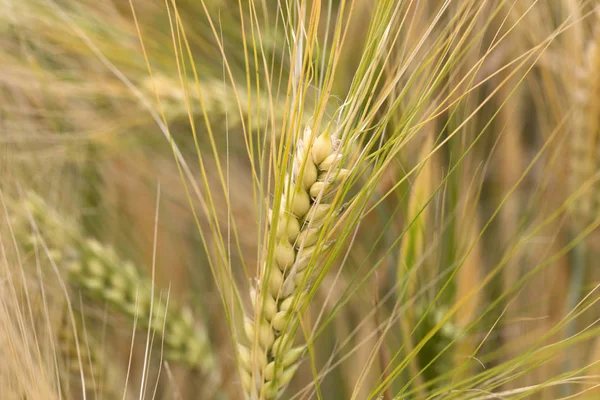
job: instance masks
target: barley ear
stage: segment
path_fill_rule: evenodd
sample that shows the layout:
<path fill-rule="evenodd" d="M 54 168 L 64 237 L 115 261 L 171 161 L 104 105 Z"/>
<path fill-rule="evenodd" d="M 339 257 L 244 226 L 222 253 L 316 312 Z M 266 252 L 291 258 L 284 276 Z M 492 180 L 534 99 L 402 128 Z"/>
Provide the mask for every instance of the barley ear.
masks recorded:
<path fill-rule="evenodd" d="M 62 384 L 66 387 L 72 386 L 76 392 L 84 391 L 90 395 L 101 393 L 108 398 L 113 398 L 122 395 L 115 371 L 115 366 L 110 364 L 110 360 L 101 349 L 102 345 L 91 333 L 91 331 L 86 331 L 82 322 L 81 315 L 75 315 L 75 326 L 72 326 L 67 310 L 61 319 L 56 334 L 56 340 L 59 357 L 64 366 L 59 369 L 59 376 Z"/>
<path fill-rule="evenodd" d="M 291 166 L 285 185 L 280 209 L 269 212 L 270 229 L 274 229 L 276 238 L 272 262 L 264 262 L 260 272 L 259 283 L 256 288 L 252 288 L 253 308 L 245 323 L 245 331 L 250 347 L 239 345 L 238 352 L 242 385 L 248 397 L 271 399 L 278 397 L 289 383 L 298 367 L 305 349 L 303 345 L 294 347 L 294 330 L 298 320 L 297 312 L 307 300 L 304 290 L 311 276 L 318 268 L 318 264 L 309 264 L 328 248 L 320 238 L 324 235 L 323 228 L 325 219 L 335 214 L 330 203 L 332 196 L 349 175 L 349 171 L 341 167 L 343 158 L 337 145 L 328 131 L 317 135 L 307 126 L 302 137 L 297 140 Z"/>
<path fill-rule="evenodd" d="M 193 369 L 200 368 L 212 378 L 219 380 L 216 365 L 207 334 L 202 325 L 196 323 L 189 309 L 179 307 L 171 300 L 167 301 L 164 297 L 154 292 L 151 280 L 140 272 L 133 262 L 122 260 L 111 247 L 104 245 L 96 240 L 83 236 L 66 218 L 62 217 L 39 197 L 33 194 L 28 196 L 25 202 L 27 212 L 20 211 L 20 215 L 31 215 L 55 262 L 66 272 L 70 283 L 82 290 L 84 294 L 96 300 L 110 304 L 114 309 L 125 315 L 132 321 L 136 319 L 139 327 L 154 330 L 164 342 L 165 356 L 166 360 L 181 362 Z M 19 232 L 24 243 L 32 244 L 40 239 L 29 231 L 22 223 Z"/>

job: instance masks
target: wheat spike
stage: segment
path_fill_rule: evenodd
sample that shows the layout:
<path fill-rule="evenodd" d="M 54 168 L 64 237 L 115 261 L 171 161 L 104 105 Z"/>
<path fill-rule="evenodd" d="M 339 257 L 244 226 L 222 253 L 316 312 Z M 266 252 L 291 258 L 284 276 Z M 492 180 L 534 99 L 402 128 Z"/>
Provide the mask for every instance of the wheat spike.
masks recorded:
<path fill-rule="evenodd" d="M 152 292 L 152 286 L 150 280 L 140 274 L 132 262 L 119 260 L 112 248 L 107 247 L 92 239 L 85 239 L 81 244 L 77 256 L 70 256 L 65 260 L 70 279 L 84 289 L 87 294 L 101 301 L 106 301 L 131 319 L 137 318 L 138 324 L 143 328 L 151 328 L 164 338 L 166 360 L 181 361 L 192 368 L 201 368 L 207 371 L 213 371 L 215 364 L 209 349 L 207 334 L 202 330 L 195 327 L 191 311 L 186 308 L 181 308 Z"/>
<path fill-rule="evenodd" d="M 274 229 L 276 238 L 272 267 L 265 263 L 261 269 L 258 287 L 252 290 L 253 312 L 254 320 L 247 316 L 245 326 L 246 337 L 253 343 L 250 348 L 240 345 L 238 349 L 242 383 L 243 387 L 249 398 L 275 399 L 290 382 L 299 365 L 304 346 L 293 347 L 294 337 L 293 327 L 298 318 L 296 313 L 305 302 L 304 288 L 317 266 L 309 263 L 328 247 L 319 243 L 325 221 L 334 214 L 330 201 L 336 189 L 349 174 L 348 170 L 341 168 L 342 158 L 338 142 L 327 131 L 318 136 L 307 126 L 302 138 L 298 140 L 291 166 L 291 176 L 287 177 L 280 209 L 269 213 L 270 229 Z"/>
<path fill-rule="evenodd" d="M 61 360 L 64 364 L 64 368 L 59 368 L 59 375 L 66 388 L 73 385 L 73 392 L 79 392 L 84 391 L 94 398 L 113 398 L 121 396 L 121 390 L 118 389 L 117 378 L 114 367 L 101 349 L 102 344 L 86 331 L 79 318 L 75 318 L 75 326 L 72 326 L 67 310 L 61 320 L 56 335 L 57 347 Z M 83 374 L 83 383 L 81 377 Z"/>
<path fill-rule="evenodd" d="M 600 151 L 600 126 L 599 122 L 600 108 L 600 79 L 597 72 L 600 65 L 600 52 L 597 47 L 600 40 L 600 30 L 596 30 L 594 39 L 590 41 L 585 52 L 585 56 L 580 67 L 579 90 L 575 92 L 574 98 L 576 106 L 574 117 L 574 131 L 570 141 L 571 151 L 570 165 L 571 169 L 570 179 L 571 189 L 575 193 L 587 180 L 592 178 L 598 167 L 596 157 Z M 581 229 L 591 222 L 595 213 L 597 213 L 599 201 L 599 196 L 592 191 L 586 191 L 574 203 L 571 209 L 575 229 Z"/>
<path fill-rule="evenodd" d="M 26 201 L 26 208 L 31 215 L 55 262 L 66 270 L 69 281 L 81 289 L 87 295 L 94 299 L 109 303 L 115 309 L 128 316 L 131 321 L 137 318 L 138 327 L 155 330 L 159 337 L 164 340 L 164 355 L 167 360 L 181 362 L 192 368 L 200 368 L 210 376 L 216 378 L 216 365 L 205 330 L 195 322 L 191 311 L 187 308 L 178 307 L 173 301 L 168 301 L 152 291 L 152 282 L 147 276 L 140 274 L 139 270 L 131 261 L 122 261 L 113 249 L 93 239 L 82 236 L 63 218 L 37 195 L 29 195 Z M 26 233 L 24 239 L 28 245 L 38 241 L 38 235 Z"/>

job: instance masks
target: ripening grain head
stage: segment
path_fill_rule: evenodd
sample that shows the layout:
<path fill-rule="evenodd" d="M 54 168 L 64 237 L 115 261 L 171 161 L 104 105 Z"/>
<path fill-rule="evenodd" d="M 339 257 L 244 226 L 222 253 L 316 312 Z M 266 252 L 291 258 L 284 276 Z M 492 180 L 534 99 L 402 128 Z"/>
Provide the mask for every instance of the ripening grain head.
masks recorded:
<path fill-rule="evenodd" d="M 411 1 L 382 0 L 178 1 L 6 0 L 0 20 L 0 178 L 12 229 L 2 232 L 0 335 L 0 393 L 29 399 L 94 397 L 116 385 L 115 393 L 135 398 L 305 399 L 461 399 L 501 397 L 571 398 L 592 390 L 597 380 L 591 371 L 597 360 L 584 349 L 597 339 L 597 274 L 591 266 L 598 249 L 596 203 L 598 127 L 596 4 L 592 1 L 478 0 Z M 105 366 L 119 377 L 106 384 Z"/>

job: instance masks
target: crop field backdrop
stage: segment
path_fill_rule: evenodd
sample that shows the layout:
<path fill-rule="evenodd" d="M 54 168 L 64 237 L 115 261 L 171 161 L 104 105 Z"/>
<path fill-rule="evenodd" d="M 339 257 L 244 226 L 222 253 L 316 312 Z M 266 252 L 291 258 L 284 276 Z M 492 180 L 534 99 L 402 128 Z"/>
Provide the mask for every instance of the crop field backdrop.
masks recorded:
<path fill-rule="evenodd" d="M 600 399 L 600 74 L 600 4 L 595 0 L 0 0 L 0 400 L 156 399 L 276 400 Z"/>

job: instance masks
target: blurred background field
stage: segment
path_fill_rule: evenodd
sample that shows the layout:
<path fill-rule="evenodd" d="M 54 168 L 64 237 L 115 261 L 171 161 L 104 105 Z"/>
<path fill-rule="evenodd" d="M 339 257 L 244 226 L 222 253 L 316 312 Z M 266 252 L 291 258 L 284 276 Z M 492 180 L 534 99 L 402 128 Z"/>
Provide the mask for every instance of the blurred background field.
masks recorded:
<path fill-rule="evenodd" d="M 306 95 L 300 121 L 307 125 L 319 101 L 337 16 L 348 14 L 344 40 L 324 116 L 333 119 L 351 91 L 360 62 L 369 49 L 365 42 L 382 0 L 329 1 L 137 0 L 2 0 L 0 16 L 0 191 L 2 206 L 0 280 L 0 398 L 7 399 L 243 398 L 235 357 L 235 334 L 257 272 L 263 244 L 264 198 L 274 196 L 267 159 L 282 137 L 280 128 L 290 116 L 288 77 L 293 76 L 288 29 L 293 30 L 295 7 L 305 6 L 305 17 L 319 5 L 317 28 L 320 46 L 314 50 L 314 90 Z M 364 90 L 391 93 L 374 113 L 388 131 L 405 132 L 393 161 L 382 170 L 363 217 L 317 291 L 305 318 L 314 352 L 304 362 L 281 398 L 368 399 L 600 398 L 600 349 L 598 317 L 600 191 L 598 185 L 600 158 L 600 7 L 596 1 L 560 0 L 414 1 L 388 3 L 398 8 L 388 59 L 378 61 L 382 82 Z M 153 325 L 135 312 L 145 290 L 170 308 L 164 324 L 177 315 L 183 325 Z M 98 265 L 106 271 L 101 280 L 127 292 L 110 295 L 90 279 Z M 113 278 L 129 262 L 137 289 Z M 191 357 L 197 346 L 208 346 L 211 359 Z M 368 179 L 359 176 L 355 191 Z M 233 299 L 234 284 L 242 300 Z"/>

